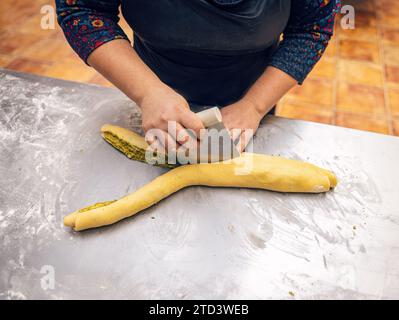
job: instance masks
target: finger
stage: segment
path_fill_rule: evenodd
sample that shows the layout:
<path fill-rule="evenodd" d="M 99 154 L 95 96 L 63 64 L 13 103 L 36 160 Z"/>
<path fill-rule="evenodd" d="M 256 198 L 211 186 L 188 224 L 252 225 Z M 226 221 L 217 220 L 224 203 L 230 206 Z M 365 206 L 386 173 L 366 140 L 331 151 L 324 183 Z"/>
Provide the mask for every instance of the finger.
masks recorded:
<path fill-rule="evenodd" d="M 172 150 L 176 148 L 176 141 L 165 131 L 158 129 L 153 129 L 147 133 L 145 138 L 147 142 L 150 146 L 151 150 L 155 151 L 159 153 L 166 153 L 168 149 L 169 148 L 173 149 Z"/>
<path fill-rule="evenodd" d="M 164 153 L 165 153 L 169 150 L 176 150 L 176 141 L 168 132 L 162 131 L 162 137 L 161 141 L 160 141 L 164 148 Z"/>
<path fill-rule="evenodd" d="M 190 135 L 188 131 L 179 123 L 176 123 L 175 131 L 171 133 L 172 132 L 169 132 L 175 139 L 178 143 L 183 145 L 186 142 L 190 139 Z"/>
<path fill-rule="evenodd" d="M 187 144 L 188 141 L 196 140 L 197 139 L 195 134 L 191 129 L 187 129 L 182 126 L 181 124 L 176 121 L 169 121 L 168 124 L 167 129 L 168 127 L 167 131 L 177 144 L 182 145 Z M 195 146 L 195 143 L 190 143 Z"/>
<path fill-rule="evenodd" d="M 165 153 L 162 151 L 164 151 L 164 147 L 161 143 L 160 140 L 156 140 L 149 146 L 151 147 L 149 147 L 151 151 L 157 154 L 161 153 Z"/>
<path fill-rule="evenodd" d="M 194 131 L 193 130 L 184 128 L 182 125 L 178 124 L 177 125 L 176 127 L 177 131 L 176 141 L 180 144 L 190 149 L 193 148 L 197 148 L 197 137 Z"/>
<path fill-rule="evenodd" d="M 187 111 L 182 112 L 180 116 L 179 117 L 179 121 L 182 125 L 184 128 L 193 130 L 198 140 L 200 137 L 201 129 L 205 129 L 200 119 L 195 113 L 190 110 L 185 110 Z"/>
<path fill-rule="evenodd" d="M 230 130 L 230 134 L 231 136 L 233 141 L 235 141 L 240 137 L 243 132 L 243 130 L 239 128 L 234 128 L 236 129 L 232 129 Z"/>
<path fill-rule="evenodd" d="M 245 129 L 240 136 L 237 144 L 236 145 L 238 149 L 242 152 L 244 151 L 248 144 L 251 140 L 254 134 L 252 129 Z"/>
<path fill-rule="evenodd" d="M 242 136 L 240 136 L 237 141 L 236 146 L 239 151 L 239 152 L 243 152 L 244 151 L 246 146 L 245 142 L 245 138 Z"/>
<path fill-rule="evenodd" d="M 162 130 L 158 129 L 150 129 L 148 130 L 147 130 L 144 137 L 146 142 L 151 146 L 153 144 L 157 141 L 157 136 L 160 135 L 160 132 L 158 132 Z"/>

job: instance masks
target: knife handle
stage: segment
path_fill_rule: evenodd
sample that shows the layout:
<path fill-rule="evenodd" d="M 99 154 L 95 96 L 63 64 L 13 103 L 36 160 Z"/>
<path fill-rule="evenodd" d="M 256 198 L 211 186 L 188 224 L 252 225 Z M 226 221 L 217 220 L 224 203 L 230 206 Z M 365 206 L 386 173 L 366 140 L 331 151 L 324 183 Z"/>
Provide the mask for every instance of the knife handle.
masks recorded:
<path fill-rule="evenodd" d="M 207 128 L 216 124 L 222 122 L 222 116 L 220 111 L 218 107 L 213 107 L 197 113 L 195 114 L 199 117 L 205 128 Z"/>

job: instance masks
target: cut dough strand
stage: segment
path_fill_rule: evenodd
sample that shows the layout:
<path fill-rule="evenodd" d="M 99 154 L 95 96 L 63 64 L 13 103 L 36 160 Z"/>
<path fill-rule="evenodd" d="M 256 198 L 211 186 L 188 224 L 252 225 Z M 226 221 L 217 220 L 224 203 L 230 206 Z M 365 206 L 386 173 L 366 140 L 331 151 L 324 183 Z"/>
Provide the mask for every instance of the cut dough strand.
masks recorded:
<path fill-rule="evenodd" d="M 336 186 L 337 182 L 335 175 L 331 172 L 311 164 L 299 161 L 259 154 L 243 153 L 239 158 L 217 163 L 185 165 L 175 168 L 151 181 L 134 192 L 118 200 L 100 203 L 84 208 L 69 215 L 64 218 L 64 224 L 78 231 L 112 224 L 135 214 L 155 204 L 181 189 L 190 186 L 198 185 L 214 187 L 231 187 L 263 189 L 281 192 L 319 193 L 328 191 Z M 111 134 L 118 139 L 118 143 L 123 143 L 125 148 L 117 148 L 121 150 L 140 150 L 145 152 L 146 143 L 142 137 L 125 129 L 108 125 L 103 127 L 101 131 Z M 137 159 L 144 160 L 140 154 L 136 154 Z"/>

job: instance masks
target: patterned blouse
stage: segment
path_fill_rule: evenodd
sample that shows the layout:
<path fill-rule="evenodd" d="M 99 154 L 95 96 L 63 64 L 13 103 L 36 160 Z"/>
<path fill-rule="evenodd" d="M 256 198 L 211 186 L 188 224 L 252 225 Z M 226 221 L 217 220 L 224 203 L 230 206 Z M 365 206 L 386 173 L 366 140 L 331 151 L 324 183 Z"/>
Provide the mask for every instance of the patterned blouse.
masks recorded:
<path fill-rule="evenodd" d="M 269 65 L 277 68 L 292 76 L 298 83 L 302 83 L 324 52 L 333 33 L 334 18 L 341 5 L 341 0 L 292 0 L 290 18 L 283 34 L 283 40 L 271 59 Z M 103 44 L 116 39 L 129 39 L 118 24 L 119 7 L 121 0 L 56 0 L 58 20 L 70 45 L 85 62 L 91 52 Z M 218 0 L 228 2 L 229 0 Z"/>

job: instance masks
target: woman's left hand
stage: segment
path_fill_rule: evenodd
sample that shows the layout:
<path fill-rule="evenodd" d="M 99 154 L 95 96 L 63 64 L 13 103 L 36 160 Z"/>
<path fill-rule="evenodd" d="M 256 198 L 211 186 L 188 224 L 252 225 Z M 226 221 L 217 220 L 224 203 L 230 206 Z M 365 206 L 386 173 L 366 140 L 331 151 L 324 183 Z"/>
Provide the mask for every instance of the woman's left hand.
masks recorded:
<path fill-rule="evenodd" d="M 221 109 L 223 119 L 223 123 L 230 132 L 232 136 L 233 142 L 238 140 L 237 147 L 240 151 L 243 151 L 258 128 L 260 122 L 263 117 L 263 114 L 259 113 L 254 103 L 244 98 L 236 102 Z"/>

